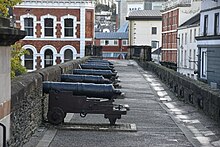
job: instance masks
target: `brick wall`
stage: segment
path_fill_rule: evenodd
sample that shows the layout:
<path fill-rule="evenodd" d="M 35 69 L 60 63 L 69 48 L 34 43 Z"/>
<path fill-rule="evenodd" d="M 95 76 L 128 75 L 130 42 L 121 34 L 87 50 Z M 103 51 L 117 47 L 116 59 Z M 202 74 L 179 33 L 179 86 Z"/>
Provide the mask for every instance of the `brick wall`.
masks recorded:
<path fill-rule="evenodd" d="M 42 81 L 60 81 L 60 75 L 63 73 L 70 73 L 72 69 L 78 68 L 79 64 L 84 62 L 89 58 L 87 57 L 85 58 L 79 59 L 64 63 L 65 64 L 60 64 L 46 68 L 38 70 L 34 72 L 22 75 L 12 80 L 11 90 L 12 88 L 11 97 L 11 127 L 9 146 L 12 147 L 16 147 L 21 146 L 29 139 L 36 129 L 42 122 L 46 121 L 46 116 L 48 108 L 48 97 L 43 95 L 42 90 Z"/>
<path fill-rule="evenodd" d="M 140 64 L 144 69 L 149 70 L 153 72 L 170 88 L 172 92 L 176 93 L 177 97 L 181 100 L 199 109 L 216 121 L 220 122 L 220 94 L 219 90 L 215 90 L 211 89 L 208 85 L 199 81 L 195 80 L 192 79 L 182 75 L 172 70 L 152 62 L 146 62 L 144 63 L 140 63 Z"/>

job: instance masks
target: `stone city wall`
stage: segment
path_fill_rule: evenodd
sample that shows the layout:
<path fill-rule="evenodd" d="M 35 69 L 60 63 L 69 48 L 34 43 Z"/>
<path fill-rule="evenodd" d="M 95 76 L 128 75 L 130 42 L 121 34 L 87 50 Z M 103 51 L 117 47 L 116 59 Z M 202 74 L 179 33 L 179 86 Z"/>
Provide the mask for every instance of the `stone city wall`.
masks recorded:
<path fill-rule="evenodd" d="M 83 58 L 56 65 L 19 76 L 12 80 L 11 91 L 11 124 L 9 146 L 14 147 L 21 146 L 27 141 L 42 122 L 46 121 L 46 116 L 48 108 L 48 97 L 44 96 L 42 92 L 42 81 L 60 81 L 60 75 L 64 73 L 71 73 L 71 70 L 78 68 L 80 63 L 84 63 L 90 57 Z"/>
<path fill-rule="evenodd" d="M 171 91 L 175 93 L 179 99 L 199 109 L 216 121 L 220 122 L 220 94 L 219 89 L 217 90 L 211 89 L 209 85 L 200 81 L 194 80 L 180 74 L 173 70 L 167 68 L 163 66 L 151 62 L 139 63 L 144 69 L 154 72 L 171 90 Z"/>

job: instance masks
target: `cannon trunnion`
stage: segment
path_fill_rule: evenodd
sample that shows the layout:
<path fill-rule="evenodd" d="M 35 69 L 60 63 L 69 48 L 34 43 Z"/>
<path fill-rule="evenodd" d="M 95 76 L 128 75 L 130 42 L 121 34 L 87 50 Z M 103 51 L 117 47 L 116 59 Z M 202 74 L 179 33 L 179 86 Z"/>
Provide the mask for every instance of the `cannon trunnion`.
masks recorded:
<path fill-rule="evenodd" d="M 43 92 L 49 94 L 49 107 L 47 117 L 49 122 L 56 125 L 61 124 L 64 120 L 66 113 L 79 113 L 81 117 L 85 117 L 88 114 L 104 114 L 105 118 L 109 119 L 111 125 L 115 124 L 116 120 L 121 118 L 121 115 L 125 115 L 129 109 L 128 105 L 123 105 L 113 104 L 115 98 L 122 93 L 118 90 L 114 89 L 114 87 L 110 84 L 106 84 L 102 85 L 98 84 L 74 83 L 54 82 L 43 82 Z"/>

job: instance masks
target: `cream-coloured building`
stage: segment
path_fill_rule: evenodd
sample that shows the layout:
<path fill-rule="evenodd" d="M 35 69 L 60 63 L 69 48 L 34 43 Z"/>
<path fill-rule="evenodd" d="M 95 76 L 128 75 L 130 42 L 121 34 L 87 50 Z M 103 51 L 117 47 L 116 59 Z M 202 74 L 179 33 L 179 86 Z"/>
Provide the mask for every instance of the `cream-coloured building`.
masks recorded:
<path fill-rule="evenodd" d="M 129 46 L 151 46 L 153 51 L 161 46 L 161 42 L 162 38 L 161 34 L 162 24 L 162 16 L 159 10 L 137 10 L 139 11 L 134 11 L 130 12 L 128 17 L 126 18 L 129 22 Z"/>

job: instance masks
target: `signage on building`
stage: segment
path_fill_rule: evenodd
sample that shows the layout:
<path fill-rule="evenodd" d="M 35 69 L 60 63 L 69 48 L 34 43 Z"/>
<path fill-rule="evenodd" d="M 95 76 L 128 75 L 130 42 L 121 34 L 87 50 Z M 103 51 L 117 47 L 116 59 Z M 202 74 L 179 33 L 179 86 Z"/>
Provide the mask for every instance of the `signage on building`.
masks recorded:
<path fill-rule="evenodd" d="M 127 11 L 128 13 L 132 11 L 140 10 L 144 10 L 144 5 L 142 4 L 128 4 Z"/>

